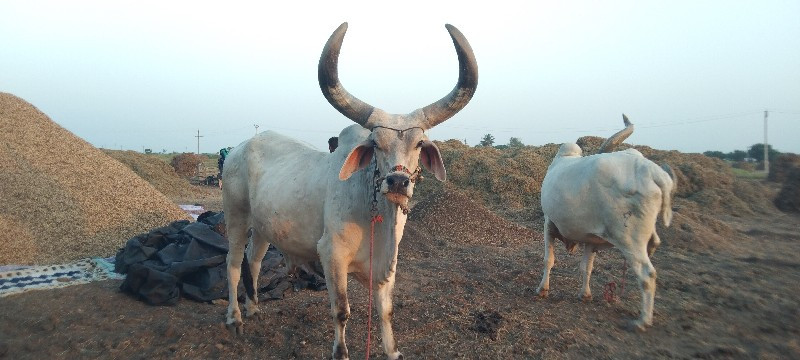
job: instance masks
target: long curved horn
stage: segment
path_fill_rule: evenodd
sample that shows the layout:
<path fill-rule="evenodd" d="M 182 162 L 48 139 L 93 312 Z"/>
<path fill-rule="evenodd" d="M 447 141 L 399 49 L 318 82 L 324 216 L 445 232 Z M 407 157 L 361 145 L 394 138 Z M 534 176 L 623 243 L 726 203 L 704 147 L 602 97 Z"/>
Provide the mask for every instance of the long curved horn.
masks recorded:
<path fill-rule="evenodd" d="M 626 127 L 613 135 L 604 141 L 601 145 L 598 150 L 598 154 L 601 153 L 610 152 L 620 144 L 628 137 L 631 135 L 634 129 L 633 124 L 629 120 L 625 114 L 622 114 L 624 122 Z"/>
<path fill-rule="evenodd" d="M 450 93 L 436 102 L 424 107 L 423 111 L 425 118 L 420 126 L 425 129 L 429 129 L 453 116 L 465 106 L 469 102 L 476 90 L 478 79 L 478 68 L 476 60 L 471 47 L 464 35 L 455 27 L 446 23 L 446 27 L 453 41 L 458 56 L 459 64 L 459 76 L 457 84 Z"/>
<path fill-rule="evenodd" d="M 335 30 L 328 40 L 322 52 L 318 66 L 318 76 L 319 84 L 323 94 L 332 106 L 345 116 L 364 127 L 374 108 L 374 107 L 349 94 L 338 79 L 338 59 L 344 36 L 347 30 L 348 25 L 345 21 Z"/>

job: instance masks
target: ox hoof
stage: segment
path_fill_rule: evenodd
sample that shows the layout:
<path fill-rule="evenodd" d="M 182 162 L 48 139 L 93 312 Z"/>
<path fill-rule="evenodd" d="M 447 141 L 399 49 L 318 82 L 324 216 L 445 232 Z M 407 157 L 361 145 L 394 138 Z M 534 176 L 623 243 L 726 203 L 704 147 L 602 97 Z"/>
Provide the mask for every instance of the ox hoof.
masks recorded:
<path fill-rule="evenodd" d="M 230 323 L 226 323 L 226 326 L 231 335 L 235 337 L 236 336 L 243 335 L 243 322 L 241 321 L 234 321 Z"/>
<path fill-rule="evenodd" d="M 579 300 L 585 303 L 587 303 L 591 302 L 593 298 L 591 294 L 579 294 Z"/>
<path fill-rule="evenodd" d="M 640 319 L 637 319 L 630 322 L 630 330 L 634 332 L 643 332 L 652 324 L 647 324 L 647 323 Z"/>
<path fill-rule="evenodd" d="M 335 360 L 349 360 L 349 353 L 345 345 L 334 344 L 333 352 L 331 358 Z"/>
<path fill-rule="evenodd" d="M 536 291 L 539 297 L 544 298 L 548 297 L 549 293 L 549 289 L 540 287 Z"/>
<path fill-rule="evenodd" d="M 245 308 L 244 315 L 245 318 L 249 318 L 257 315 L 260 314 L 260 311 L 258 307 L 254 305 L 255 306 L 253 306 L 249 308 Z"/>
<path fill-rule="evenodd" d="M 399 351 L 395 353 L 388 356 L 386 357 L 390 360 L 400 360 L 404 359 L 403 355 Z"/>

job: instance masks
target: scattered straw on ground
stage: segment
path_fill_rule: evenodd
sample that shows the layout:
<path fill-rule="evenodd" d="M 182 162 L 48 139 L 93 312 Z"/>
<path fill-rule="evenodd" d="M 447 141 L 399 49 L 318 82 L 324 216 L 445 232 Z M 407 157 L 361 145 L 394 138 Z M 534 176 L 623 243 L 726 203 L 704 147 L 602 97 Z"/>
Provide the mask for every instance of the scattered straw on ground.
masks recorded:
<path fill-rule="evenodd" d="M 188 216 L 173 203 L 144 180 L 124 166 L 52 121 L 35 107 L 21 99 L 6 93 L 0 93 L 0 185 L 0 201 L 3 205 L 3 211 L 0 215 L 0 230 L 3 240 L 0 244 L 0 264 L 35 264 L 60 263 L 88 256 L 110 256 L 131 236 Z"/>

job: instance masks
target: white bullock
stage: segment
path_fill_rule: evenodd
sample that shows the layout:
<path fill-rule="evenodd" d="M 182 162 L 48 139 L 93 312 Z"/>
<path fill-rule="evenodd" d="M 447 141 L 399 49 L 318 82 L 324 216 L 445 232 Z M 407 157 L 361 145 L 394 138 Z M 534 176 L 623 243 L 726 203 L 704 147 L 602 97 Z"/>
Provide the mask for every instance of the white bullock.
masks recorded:
<path fill-rule="evenodd" d="M 544 216 L 544 274 L 537 291 L 542 296 L 548 296 L 550 271 L 554 263 L 554 238 L 562 240 L 571 252 L 579 242 L 583 244 L 582 275 L 582 289 L 580 295 L 585 301 L 591 299 L 590 280 L 595 252 L 602 248 L 615 247 L 620 250 L 638 278 L 642 294 L 642 305 L 640 318 L 633 323 L 637 328 L 642 329 L 652 324 L 653 305 L 656 285 L 656 272 L 649 258 L 660 243 L 656 228 L 657 215 L 661 214 L 664 225 L 669 226 L 672 217 L 671 198 L 675 183 L 671 171 L 667 166 L 663 169 L 634 149 L 609 153 L 604 153 L 583 157 L 581 147 L 573 143 L 565 143 L 560 148 L 548 169 L 541 189 L 541 203 Z M 601 146 L 600 153 L 610 149 L 632 133 L 633 127 L 625 116 L 626 128 L 613 136 Z"/>
<path fill-rule="evenodd" d="M 459 61 L 459 78 L 454 90 L 438 101 L 405 115 L 392 115 L 365 103 L 348 93 L 339 81 L 337 67 L 339 53 L 347 27 L 345 22 L 331 35 L 321 55 L 318 70 L 320 87 L 327 100 L 341 113 L 358 124 L 344 129 L 339 136 L 339 147 L 332 153 L 319 152 L 298 141 L 267 131 L 237 146 L 227 158 L 224 169 L 223 203 L 230 246 L 227 262 L 230 288 L 227 324 L 241 334 L 242 324 L 236 290 L 241 274 L 241 266 L 249 228 L 253 232 L 247 250 L 248 270 L 252 275 L 245 304 L 245 317 L 257 312 L 257 300 L 252 291 L 256 284 L 261 261 L 270 242 L 281 251 L 290 267 L 320 260 L 324 270 L 335 326 L 335 337 L 332 354 L 335 359 L 349 358 L 345 341 L 345 327 L 350 314 L 347 293 L 347 278 L 350 273 L 365 286 L 369 286 L 371 220 L 376 213 L 383 217 L 383 222 L 375 225 L 372 283 L 377 286 L 374 298 L 380 318 L 383 347 L 389 359 L 401 358 L 392 333 L 392 298 L 398 249 L 407 217 L 408 203 L 420 171 L 419 163 L 444 182 L 446 175 L 439 151 L 424 132 L 453 116 L 469 102 L 477 86 L 477 65 L 470 44 L 454 26 L 446 25 L 455 46 Z"/>

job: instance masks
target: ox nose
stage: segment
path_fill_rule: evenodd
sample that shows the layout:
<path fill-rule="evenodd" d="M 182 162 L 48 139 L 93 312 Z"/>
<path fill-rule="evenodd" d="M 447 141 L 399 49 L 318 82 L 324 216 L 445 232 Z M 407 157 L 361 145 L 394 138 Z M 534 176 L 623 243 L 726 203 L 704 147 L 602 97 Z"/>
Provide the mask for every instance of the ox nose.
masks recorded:
<path fill-rule="evenodd" d="M 389 192 L 400 193 L 406 193 L 406 190 L 409 185 L 410 181 L 409 177 L 404 175 L 389 175 L 386 179 L 388 187 Z"/>

